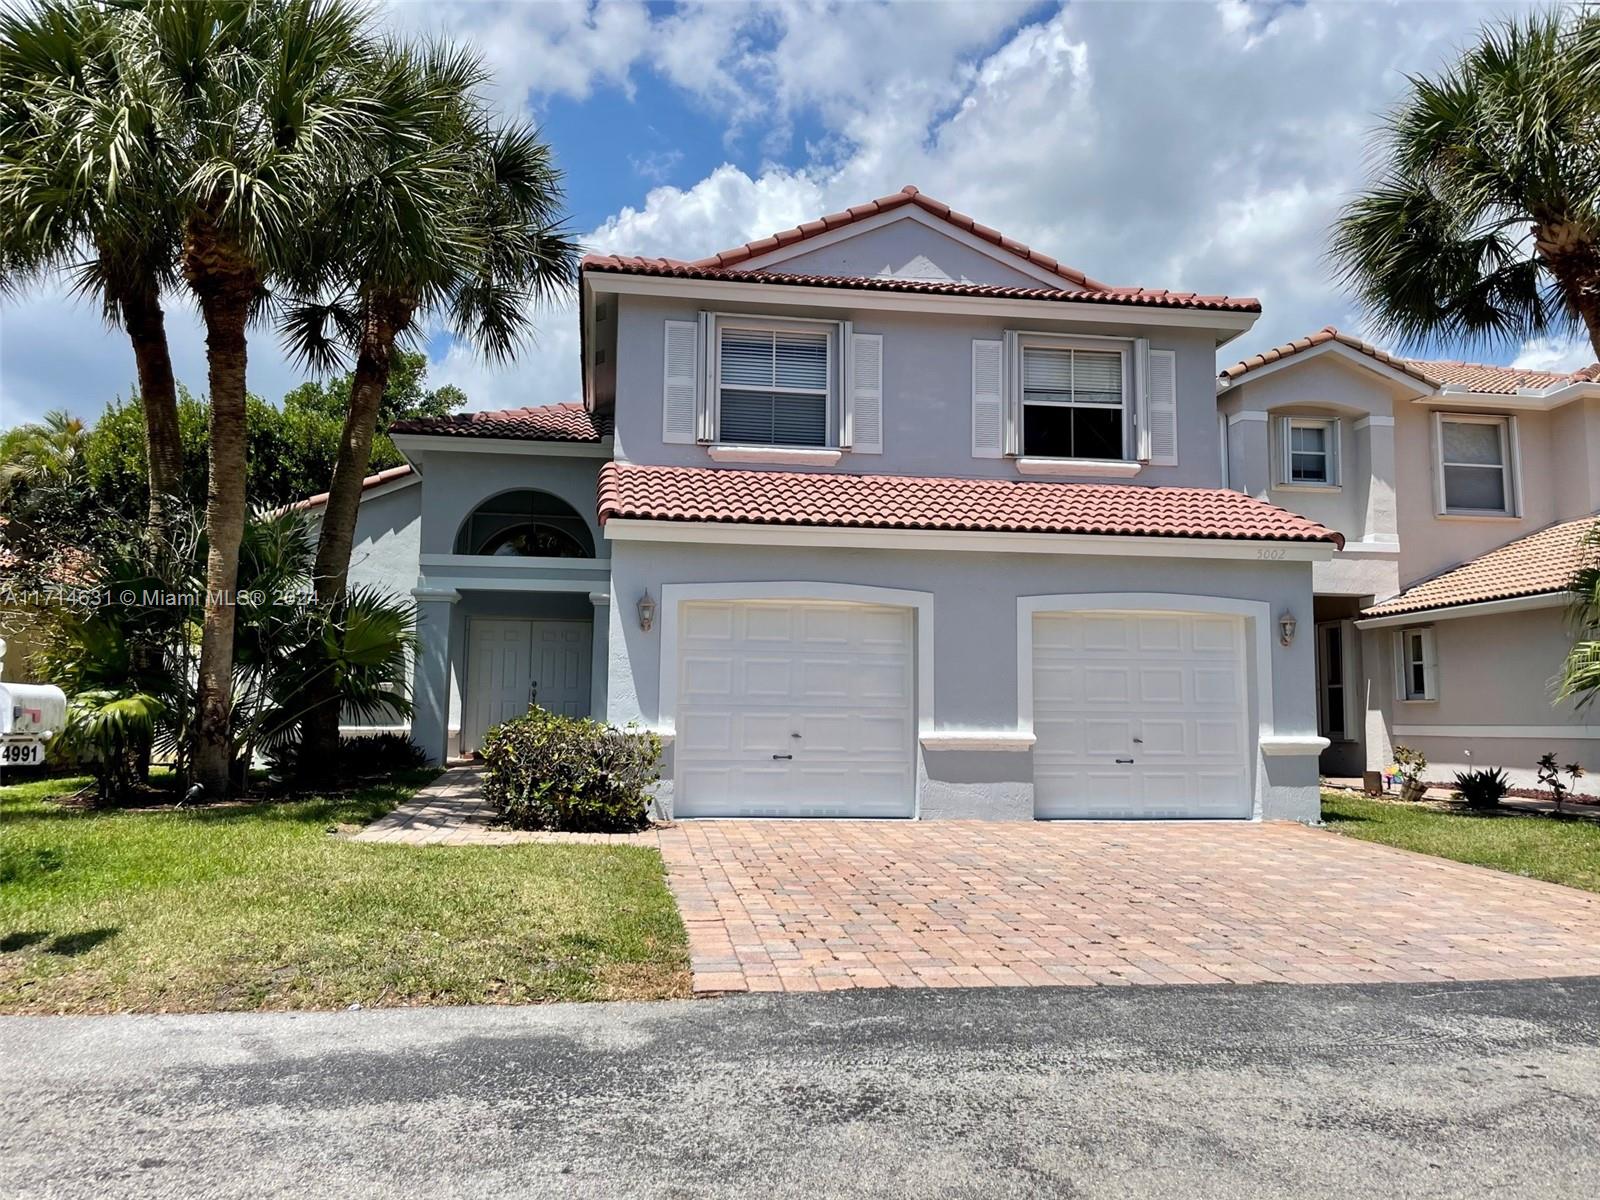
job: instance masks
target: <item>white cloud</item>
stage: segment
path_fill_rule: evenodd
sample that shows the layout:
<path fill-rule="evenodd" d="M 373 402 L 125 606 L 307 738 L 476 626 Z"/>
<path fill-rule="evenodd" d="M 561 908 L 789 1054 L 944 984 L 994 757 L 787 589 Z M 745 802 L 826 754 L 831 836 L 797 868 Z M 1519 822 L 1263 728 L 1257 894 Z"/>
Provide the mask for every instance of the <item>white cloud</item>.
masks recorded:
<path fill-rule="evenodd" d="M 1595 348 L 1587 337 L 1575 336 L 1570 338 L 1548 337 L 1530 339 L 1522 346 L 1511 365 L 1522 369 L 1555 372 L 1572 372 L 1596 362 Z"/>

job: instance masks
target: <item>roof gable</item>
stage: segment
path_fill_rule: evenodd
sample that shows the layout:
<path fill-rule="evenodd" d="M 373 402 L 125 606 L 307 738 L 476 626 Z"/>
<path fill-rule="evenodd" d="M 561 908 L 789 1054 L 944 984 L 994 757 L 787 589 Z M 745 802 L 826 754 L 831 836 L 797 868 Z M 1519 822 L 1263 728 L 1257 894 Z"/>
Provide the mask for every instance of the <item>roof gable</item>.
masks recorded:
<path fill-rule="evenodd" d="M 897 192 L 712 255 L 693 264 L 700 267 L 772 270 L 795 259 L 862 236 L 873 230 L 911 220 L 943 235 L 946 241 L 960 243 L 1013 273 L 1010 278 L 973 278 L 971 282 L 1017 287 L 1017 277 L 1055 288 L 1104 290 L 1107 286 L 977 221 L 909 185 Z M 819 270 L 814 266 L 791 268 L 800 273 L 844 275 L 878 275 L 878 271 Z M 960 276 L 951 275 L 949 281 L 962 281 Z"/>

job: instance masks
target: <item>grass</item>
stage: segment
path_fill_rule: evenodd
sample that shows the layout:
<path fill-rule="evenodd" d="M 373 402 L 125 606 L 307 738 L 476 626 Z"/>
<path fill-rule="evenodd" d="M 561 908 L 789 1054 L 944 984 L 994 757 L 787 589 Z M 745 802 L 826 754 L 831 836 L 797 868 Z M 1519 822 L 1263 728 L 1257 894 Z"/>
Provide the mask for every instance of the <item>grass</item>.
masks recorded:
<path fill-rule="evenodd" d="M 1600 893 L 1600 822 L 1501 812 L 1478 813 L 1447 811 L 1324 791 L 1321 815 L 1330 828 L 1349 836 Z"/>
<path fill-rule="evenodd" d="M 0 789 L 0 1013 L 289 1009 L 666 997 L 688 994 L 687 942 L 656 851 L 628 846 L 528 844 L 500 847 L 420 847 L 355 843 L 338 836 L 390 810 L 431 776 L 418 771 L 377 787 L 341 795 L 180 811 L 87 812 L 57 803 L 87 781 L 61 778 Z"/>

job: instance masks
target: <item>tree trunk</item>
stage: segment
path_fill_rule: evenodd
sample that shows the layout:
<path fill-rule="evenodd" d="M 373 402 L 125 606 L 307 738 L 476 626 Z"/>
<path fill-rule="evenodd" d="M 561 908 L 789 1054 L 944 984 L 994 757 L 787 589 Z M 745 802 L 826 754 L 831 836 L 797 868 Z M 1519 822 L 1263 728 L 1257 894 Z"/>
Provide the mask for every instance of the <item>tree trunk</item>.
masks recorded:
<path fill-rule="evenodd" d="M 164 324 L 164 315 L 155 283 L 149 280 L 146 285 L 130 289 L 120 298 L 124 324 L 134 352 L 145 421 L 149 491 L 148 510 L 152 545 L 159 550 L 169 533 L 181 496 L 183 462 L 176 388 Z"/>
<path fill-rule="evenodd" d="M 1600 243 L 1588 228 L 1576 222 L 1563 219 L 1546 219 L 1535 224 L 1533 228 L 1538 254 L 1557 282 L 1565 301 L 1582 322 L 1596 357 L 1600 362 Z"/>
<path fill-rule="evenodd" d="M 206 528 L 208 547 L 205 601 L 199 662 L 194 764 L 196 780 L 211 797 L 227 795 L 230 782 L 231 707 L 238 563 L 246 515 L 246 322 L 258 279 L 246 252 L 202 216 L 192 221 L 185 240 L 185 273 L 199 301 L 206 329 L 210 410 L 209 474 Z"/>
<path fill-rule="evenodd" d="M 341 618 L 363 481 L 368 469 L 378 415 L 391 368 L 395 338 L 408 325 L 413 306 L 404 300 L 381 298 L 368 303 L 352 381 L 351 398 L 323 514 L 314 569 L 316 595 L 319 606 L 336 620 Z M 323 670 L 315 676 L 305 699 L 309 709 L 301 724 L 301 747 L 296 765 L 302 779 L 335 763 L 339 741 L 340 691 L 331 673 Z"/>

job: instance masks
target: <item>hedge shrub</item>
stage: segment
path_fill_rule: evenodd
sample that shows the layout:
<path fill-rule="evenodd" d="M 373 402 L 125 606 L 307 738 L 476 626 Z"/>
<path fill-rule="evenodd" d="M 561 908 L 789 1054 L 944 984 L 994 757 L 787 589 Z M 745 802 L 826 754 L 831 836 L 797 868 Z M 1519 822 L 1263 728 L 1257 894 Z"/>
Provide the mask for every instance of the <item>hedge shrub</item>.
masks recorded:
<path fill-rule="evenodd" d="M 512 828 L 597 832 L 635 831 L 648 823 L 649 786 L 657 780 L 661 743 L 654 734 L 618 729 L 593 720 L 572 718 L 538 708 L 488 731 L 483 744 L 486 800 Z"/>

